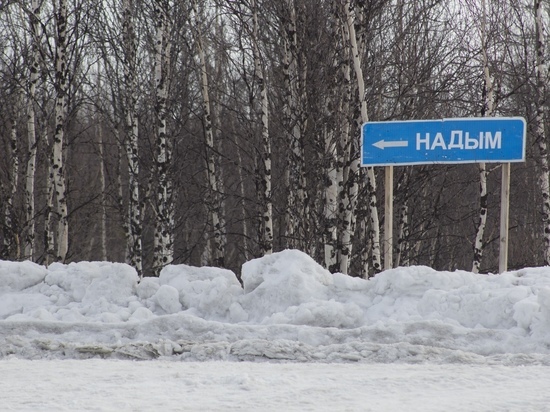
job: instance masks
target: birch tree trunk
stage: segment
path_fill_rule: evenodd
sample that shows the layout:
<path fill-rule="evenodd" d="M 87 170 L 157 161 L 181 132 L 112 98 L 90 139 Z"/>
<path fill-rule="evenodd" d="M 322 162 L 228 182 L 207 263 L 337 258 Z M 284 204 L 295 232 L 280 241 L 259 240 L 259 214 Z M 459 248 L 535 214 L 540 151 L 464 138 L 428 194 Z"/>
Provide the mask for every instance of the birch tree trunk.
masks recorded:
<path fill-rule="evenodd" d="M 45 152 L 50 152 L 50 156 L 48 158 L 48 179 L 46 179 L 46 190 L 47 196 L 46 201 L 44 229 L 44 263 L 46 266 L 53 260 L 55 253 L 55 238 L 53 230 L 53 219 L 54 195 L 54 183 L 52 177 L 54 172 L 52 159 L 51 156 L 51 146 L 48 141 L 47 136 L 44 140 L 46 148 Z"/>
<path fill-rule="evenodd" d="M 26 259 L 34 260 L 35 236 L 35 179 L 37 150 L 36 127 L 36 114 L 35 110 L 36 88 L 39 78 L 40 52 L 39 24 L 40 8 L 40 0 L 32 0 L 29 18 L 29 23 L 31 34 L 31 41 L 32 47 L 31 56 L 30 77 L 28 86 L 27 129 L 28 152 L 27 157 L 27 164 L 25 178 L 25 200 L 26 232 L 24 246 L 24 255 Z"/>
<path fill-rule="evenodd" d="M 140 200 L 139 174 L 140 172 L 138 143 L 139 129 L 137 114 L 137 41 L 134 26 L 134 7 L 133 0 L 124 0 L 122 20 L 124 59 L 123 65 L 124 69 L 125 133 L 125 148 L 128 161 L 129 195 L 126 229 L 127 251 L 126 259 L 127 263 L 134 267 L 140 279 L 143 275 L 142 238 L 143 227 Z"/>
<path fill-rule="evenodd" d="M 480 194 L 479 217 L 476 229 L 476 235 L 474 245 L 474 250 L 472 270 L 473 273 L 479 273 L 483 255 L 484 245 L 483 239 L 486 226 L 488 210 L 487 172 L 486 164 L 483 162 L 478 164 L 479 170 Z M 489 66 L 487 46 L 486 13 L 486 1 L 482 0 L 481 40 L 481 52 L 483 67 L 484 80 L 483 91 L 484 99 L 481 117 L 489 117 L 493 115 L 494 109 L 494 88 Z"/>
<path fill-rule="evenodd" d="M 410 181 L 411 168 L 406 171 L 404 171 L 397 183 L 396 188 L 396 192 L 402 194 L 403 200 L 399 208 L 398 214 L 397 247 L 397 251 L 395 263 L 395 267 L 404 266 L 409 266 L 409 252 L 408 241 L 410 230 L 409 225 L 408 188 Z"/>
<path fill-rule="evenodd" d="M 157 154 L 156 163 L 157 187 L 156 218 L 154 236 L 153 273 L 158 276 L 162 268 L 173 262 L 174 244 L 173 234 L 174 224 L 173 186 L 170 172 L 172 161 L 172 141 L 167 135 L 167 127 L 166 122 L 168 87 L 170 80 L 170 54 L 171 44 L 169 38 L 171 27 L 170 19 L 168 15 L 169 5 L 167 1 L 157 0 L 155 7 L 156 30 L 155 55 L 155 71 L 157 127 L 156 146 Z"/>
<path fill-rule="evenodd" d="M 254 61 L 256 80 L 260 93 L 260 115 L 262 127 L 262 151 L 261 172 L 258 177 L 260 189 L 259 198 L 262 210 L 260 219 L 261 223 L 260 237 L 259 241 L 261 255 L 270 255 L 273 251 L 273 225 L 272 206 L 271 183 L 271 138 L 269 132 L 269 104 L 267 90 L 267 83 L 265 77 L 265 70 L 262 64 L 260 52 L 258 44 L 258 11 L 254 0 L 251 0 L 251 9 L 253 17 L 253 23 L 252 40 Z"/>
<path fill-rule="evenodd" d="M 59 0 L 55 4 L 56 30 L 56 43 L 55 66 L 56 73 L 55 80 L 55 90 L 56 94 L 55 105 L 55 124 L 54 139 L 52 147 L 53 159 L 52 163 L 53 167 L 53 180 L 55 192 L 55 208 L 57 216 L 57 233 L 55 255 L 56 261 L 65 262 L 68 250 L 68 208 L 66 194 L 66 181 L 64 163 L 64 148 L 65 130 L 67 115 L 67 91 L 68 87 L 67 76 L 68 72 L 67 65 L 67 0 Z"/>
<path fill-rule="evenodd" d="M 326 268 L 332 271 L 336 271 L 337 257 L 337 241 L 338 197 L 337 152 L 337 147 L 334 135 L 334 131 L 325 126 L 323 133 L 324 134 L 325 152 L 327 158 L 326 173 L 326 181 L 324 193 L 324 217 L 325 221 L 324 238 L 324 264 Z"/>
<path fill-rule="evenodd" d="M 344 84 L 343 66 L 347 65 L 348 55 L 346 47 L 347 41 L 342 33 L 342 25 L 338 23 L 339 13 L 339 5 L 331 5 L 331 30 L 338 45 L 335 52 L 331 69 L 328 78 L 330 82 L 325 104 L 325 115 L 327 119 L 334 119 L 334 126 L 324 125 L 323 132 L 324 154 L 326 161 L 325 167 L 324 204 L 323 214 L 324 220 L 323 242 L 324 246 L 324 266 L 333 273 L 339 270 L 338 226 L 339 222 L 339 187 L 342 182 L 342 162 L 339 156 L 339 150 L 342 143 L 341 138 L 346 138 L 347 134 L 341 135 L 342 123 L 347 124 L 347 109 L 344 111 L 344 103 L 350 95 L 346 91 L 350 83 Z M 342 55 L 347 56 L 343 60 Z"/>
<path fill-rule="evenodd" d="M 535 43 L 536 62 L 535 71 L 537 88 L 536 107 L 535 134 L 535 140 L 538 146 L 540 155 L 540 168 L 539 181 L 543 202 L 542 206 L 544 242 L 544 264 L 550 266 L 550 171 L 548 159 L 547 140 L 545 131 L 546 113 L 547 109 L 546 104 L 546 98 L 548 77 L 548 70 L 545 55 L 545 45 L 546 39 L 544 34 L 543 11 L 543 4 L 542 0 L 534 0 L 535 24 L 536 36 Z"/>
<path fill-rule="evenodd" d="M 18 110 L 13 110 L 12 121 L 10 131 L 10 139 L 9 144 L 11 164 L 11 169 L 9 175 L 10 186 L 7 192 L 4 207 L 4 238 L 3 240 L 4 246 L 2 255 L 4 259 L 8 259 L 19 258 L 18 235 L 16 231 L 14 220 L 14 199 L 18 189 L 19 165 L 19 159 L 17 139 L 17 127 L 18 125 L 16 111 Z M 16 101 L 19 101 L 19 96 L 16 96 Z"/>
<path fill-rule="evenodd" d="M 337 259 L 339 263 L 339 272 L 347 274 L 349 270 L 350 259 L 352 250 L 351 245 L 352 235 L 355 223 L 355 210 L 357 202 L 357 188 L 358 164 L 352 160 L 352 144 L 350 134 L 350 121 L 348 113 L 351 109 L 352 90 L 351 83 L 350 50 L 350 40 L 347 20 L 344 20 L 342 27 L 343 58 L 340 65 L 342 73 L 343 84 L 342 91 L 343 98 L 340 122 L 340 132 L 338 141 L 340 145 L 339 152 L 341 157 L 337 164 L 337 179 L 339 191 L 338 195 L 339 201 L 339 217 L 341 224 L 338 245 Z"/>
<path fill-rule="evenodd" d="M 101 195 L 101 207 L 100 230 L 100 247 L 101 255 L 100 259 L 103 261 L 108 261 L 107 252 L 107 228 L 106 189 L 105 166 L 103 134 L 101 119 L 98 112 L 96 119 L 96 133 L 98 141 L 99 160 L 99 175 Z M 97 83 L 98 95 L 101 99 L 101 93 L 102 87 L 100 73 L 100 67 L 98 63 Z"/>
<path fill-rule="evenodd" d="M 306 246 L 304 241 L 308 230 L 309 208 L 309 201 L 305 171 L 305 165 L 303 136 L 306 125 L 303 105 L 305 104 L 305 86 L 307 69 L 303 58 L 301 63 L 303 67 L 299 67 L 299 48 L 297 28 L 296 0 L 286 0 L 285 5 L 288 10 L 287 21 L 283 28 L 284 42 L 284 59 L 283 66 L 286 95 L 286 103 L 284 111 L 289 133 L 289 160 L 287 174 L 288 197 L 285 234 L 289 247 L 304 250 Z"/>
<path fill-rule="evenodd" d="M 125 237 L 126 243 L 124 250 L 124 256 L 126 263 L 129 263 L 128 257 L 129 243 L 129 234 L 130 232 L 129 227 L 128 211 L 124 203 L 125 193 L 124 194 L 123 175 L 123 160 L 126 156 L 125 142 L 123 137 L 122 139 L 119 131 L 116 127 L 114 130 L 115 139 L 117 144 L 115 175 L 117 184 L 117 192 L 116 201 L 118 210 L 122 219 L 122 226 Z"/>
<path fill-rule="evenodd" d="M 395 261 L 395 267 L 404 266 L 408 266 L 408 250 L 407 243 L 409 232 L 409 209 L 408 205 L 409 199 L 408 193 L 409 177 L 411 172 L 410 168 L 405 168 L 399 176 L 395 190 L 397 194 L 401 195 L 402 201 L 398 210 L 397 247 Z M 406 14 L 404 8 L 404 0 L 397 0 L 396 7 L 396 30 L 397 42 L 395 50 L 396 55 L 395 59 L 399 64 L 397 77 L 398 76 L 399 87 L 407 87 L 407 83 L 412 81 L 405 74 L 408 68 L 408 60 L 405 53 L 408 47 L 404 28 Z M 398 101 L 402 111 L 401 117 L 403 121 L 409 117 L 408 113 L 409 109 L 414 103 L 414 97 L 400 96 Z M 416 88 L 414 85 L 412 96 L 416 95 Z"/>
<path fill-rule="evenodd" d="M 237 162 L 236 166 L 236 170 L 238 182 L 238 195 L 240 198 L 240 218 L 242 222 L 242 246 L 244 261 L 250 260 L 249 235 L 247 208 L 247 202 L 245 184 L 243 170 L 243 160 L 242 149 L 239 144 L 237 134 L 233 133 L 233 143 L 236 149 Z M 235 131 L 235 126 L 232 118 L 231 127 Z"/>
<path fill-rule="evenodd" d="M 222 120 L 221 108 L 224 97 L 232 93 L 227 90 L 226 83 L 223 78 L 224 70 L 226 63 L 226 51 L 223 45 L 228 44 L 230 41 L 226 37 L 224 27 L 224 19 L 220 17 L 221 11 L 217 3 L 215 9 L 216 16 L 215 21 L 215 36 L 222 45 L 218 45 L 214 51 L 214 86 L 212 89 L 214 93 L 212 108 L 212 114 L 215 148 L 214 155 L 217 185 L 218 190 L 216 194 L 218 198 L 219 208 L 219 215 L 221 231 L 221 250 L 224 250 L 224 255 L 228 254 L 227 243 L 226 199 L 224 182 L 225 176 L 222 160 L 224 151 L 224 137 L 227 126 Z M 224 264 L 228 257 L 224 256 Z"/>
<path fill-rule="evenodd" d="M 200 84 L 203 101 L 203 119 L 207 169 L 206 167 L 209 195 L 206 204 L 209 212 L 213 230 L 213 239 L 212 262 L 215 266 L 224 267 L 225 251 L 223 247 L 223 230 L 220 218 L 220 211 L 221 207 L 220 203 L 216 169 L 216 164 L 214 144 L 214 137 L 211 113 L 211 104 L 210 99 L 206 57 L 203 43 L 202 32 L 200 28 L 201 20 L 198 13 L 197 3 L 195 0 L 192 5 L 196 22 L 194 32 L 200 67 Z"/>
<path fill-rule="evenodd" d="M 361 55 L 359 50 L 355 28 L 355 5 L 349 0 L 345 0 L 343 4 L 351 51 L 359 96 L 360 112 L 361 113 L 360 124 L 367 122 L 368 118 L 366 96 L 362 66 Z M 380 227 L 378 212 L 376 192 L 376 181 L 373 167 L 367 167 L 366 182 L 369 198 L 368 202 L 370 215 L 370 240 L 372 243 L 372 266 L 375 273 L 379 272 L 381 268 Z M 350 196 L 351 206 L 350 211 L 353 215 L 355 207 L 352 203 L 356 203 L 358 186 L 355 182 L 350 190 Z M 350 173 L 358 174 L 359 166 L 359 157 L 353 157 Z M 345 235 L 346 240 L 352 236 L 355 226 L 350 218 Z M 349 245 L 350 250 L 348 256 L 351 254 L 351 241 Z M 352 152 L 352 155 L 358 155 L 358 152 Z"/>

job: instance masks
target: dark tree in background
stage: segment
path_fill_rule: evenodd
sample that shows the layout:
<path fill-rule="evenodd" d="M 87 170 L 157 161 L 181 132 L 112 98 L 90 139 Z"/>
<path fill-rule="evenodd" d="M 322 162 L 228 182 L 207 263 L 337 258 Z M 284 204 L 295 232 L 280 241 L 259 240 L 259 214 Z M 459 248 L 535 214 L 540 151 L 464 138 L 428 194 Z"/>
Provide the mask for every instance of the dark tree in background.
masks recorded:
<path fill-rule="evenodd" d="M 0 12 L 0 141 L 3 154 L 0 169 L 2 258 L 41 262 L 107 259 L 128 262 L 141 275 L 156 275 L 169 263 L 223 266 L 238 272 L 243 261 L 290 247 L 305 251 L 330 270 L 368 278 L 381 270 L 381 229 L 387 213 L 379 203 L 385 184 L 381 169 L 359 167 L 359 135 L 362 122 L 480 116 L 523 116 L 528 122 L 527 162 L 512 165 L 509 268 L 549 264 L 549 188 L 547 104 L 548 3 L 543 0 L 491 0 L 462 2 L 383 0 L 211 0 L 204 2 L 121 0 L 17 0 L 3 3 Z M 449 270 L 498 271 L 500 165 L 395 166 L 394 265 L 423 265 Z"/>

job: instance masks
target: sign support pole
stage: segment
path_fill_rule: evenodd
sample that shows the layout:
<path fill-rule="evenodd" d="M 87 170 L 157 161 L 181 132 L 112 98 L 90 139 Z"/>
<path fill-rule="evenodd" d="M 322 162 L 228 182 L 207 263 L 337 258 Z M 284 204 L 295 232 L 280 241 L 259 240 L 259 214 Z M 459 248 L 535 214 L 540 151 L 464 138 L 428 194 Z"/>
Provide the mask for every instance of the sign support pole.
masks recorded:
<path fill-rule="evenodd" d="M 511 163 L 502 163 L 502 170 L 501 193 L 501 205 L 500 228 L 500 241 L 499 264 L 499 273 L 507 272 L 508 258 L 508 248 L 509 226 L 509 206 L 510 184 L 510 175 Z"/>
<path fill-rule="evenodd" d="M 385 167 L 385 207 L 384 230 L 384 269 L 387 270 L 393 268 L 393 194 L 393 166 L 391 165 Z"/>

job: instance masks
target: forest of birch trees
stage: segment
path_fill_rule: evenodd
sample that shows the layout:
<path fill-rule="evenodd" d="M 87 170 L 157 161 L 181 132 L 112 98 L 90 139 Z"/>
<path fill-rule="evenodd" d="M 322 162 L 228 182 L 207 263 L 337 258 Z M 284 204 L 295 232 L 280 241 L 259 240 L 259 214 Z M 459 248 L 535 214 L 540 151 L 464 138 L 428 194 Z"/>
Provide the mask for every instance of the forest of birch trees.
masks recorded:
<path fill-rule="evenodd" d="M 157 275 L 167 263 L 225 267 L 239 273 L 242 262 L 288 248 L 301 249 L 329 270 L 366 278 L 384 268 L 384 168 L 359 167 L 360 127 L 364 122 L 458 117 L 521 116 L 527 120 L 526 162 L 511 165 L 509 269 L 550 264 L 550 177 L 548 153 L 549 0 L 0 0 L 0 259 L 30 260 L 43 264 L 89 260 L 127 262 L 142 276 Z M 393 266 L 426 265 L 439 270 L 461 269 L 483 273 L 498 272 L 501 165 L 482 164 L 401 166 L 394 169 Z"/>

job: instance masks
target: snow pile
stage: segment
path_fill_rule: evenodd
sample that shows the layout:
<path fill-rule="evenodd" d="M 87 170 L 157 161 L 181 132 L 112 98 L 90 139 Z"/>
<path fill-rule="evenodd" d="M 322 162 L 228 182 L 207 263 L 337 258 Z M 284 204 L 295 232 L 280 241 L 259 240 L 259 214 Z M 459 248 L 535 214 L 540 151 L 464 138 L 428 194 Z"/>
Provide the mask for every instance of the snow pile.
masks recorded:
<path fill-rule="evenodd" d="M 497 275 L 480 275 L 462 271 L 438 272 L 426 267 L 399 268 L 385 271 L 369 281 L 338 274 L 331 274 L 302 252 L 288 250 L 244 263 L 242 270 L 243 287 L 232 272 L 223 269 L 174 265 L 166 267 L 158 278 L 144 278 L 140 283 L 134 270 L 126 264 L 98 262 L 80 262 L 67 265 L 53 264 L 47 268 L 31 263 L 0 262 L 0 356 L 69 358 L 104 357 L 148 359 L 167 356 L 173 359 L 199 360 L 214 359 L 281 359 L 295 361 L 335 361 L 416 362 L 420 361 L 472 363 L 495 362 L 505 364 L 532 363 L 550 364 L 550 275 L 550 268 L 533 268 Z"/>
<path fill-rule="evenodd" d="M 354 304 L 336 302 L 332 296 L 331 287 L 334 283 L 332 275 L 327 271 L 303 253 L 293 250 L 289 250 L 284 252 L 251 261 L 244 264 L 242 270 L 242 277 L 244 285 L 244 295 L 238 301 L 248 315 L 248 321 L 267 324 L 273 323 L 317 326 L 328 327 L 351 327 L 360 325 L 362 314 L 359 308 Z"/>

